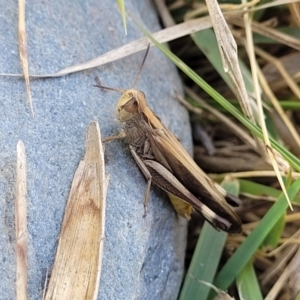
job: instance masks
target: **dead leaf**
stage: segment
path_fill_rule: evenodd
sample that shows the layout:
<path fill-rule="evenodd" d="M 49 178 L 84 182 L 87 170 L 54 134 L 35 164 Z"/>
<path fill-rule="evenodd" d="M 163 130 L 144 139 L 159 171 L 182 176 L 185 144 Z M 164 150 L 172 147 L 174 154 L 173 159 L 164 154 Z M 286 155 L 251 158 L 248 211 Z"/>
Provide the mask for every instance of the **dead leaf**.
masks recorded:
<path fill-rule="evenodd" d="M 102 253 L 105 224 L 105 203 L 107 182 L 104 173 L 104 157 L 99 127 L 98 123 L 94 122 L 88 126 L 86 136 L 86 150 L 84 158 L 79 164 L 74 176 L 66 208 L 55 261 L 45 299 L 78 299 L 96 299 L 98 294 L 99 282 L 101 270 Z"/>

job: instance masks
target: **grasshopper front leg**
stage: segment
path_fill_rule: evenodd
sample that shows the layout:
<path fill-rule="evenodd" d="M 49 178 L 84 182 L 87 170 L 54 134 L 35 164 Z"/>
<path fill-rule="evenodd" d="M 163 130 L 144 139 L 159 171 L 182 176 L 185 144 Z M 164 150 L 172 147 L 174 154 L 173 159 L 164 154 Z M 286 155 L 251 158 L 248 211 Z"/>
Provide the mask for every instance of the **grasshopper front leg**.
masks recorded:
<path fill-rule="evenodd" d="M 126 137 L 126 134 L 124 130 L 121 130 L 120 134 L 118 135 L 108 137 L 102 140 L 102 143 L 105 143 L 109 141 L 120 139 L 122 139 Z"/>
<path fill-rule="evenodd" d="M 146 166 L 144 165 L 142 161 L 139 157 L 135 151 L 132 146 L 128 146 L 130 147 L 130 150 L 135 160 L 139 167 L 142 171 L 144 175 L 147 180 L 147 185 L 145 193 L 144 202 L 144 212 L 143 217 L 145 217 L 147 213 L 147 209 L 149 196 L 151 185 L 152 177 Z M 102 143 L 105 143 L 113 140 L 122 139 L 126 137 L 126 134 L 124 130 L 121 130 L 120 134 L 115 136 L 111 136 L 106 138 L 102 140 Z"/>

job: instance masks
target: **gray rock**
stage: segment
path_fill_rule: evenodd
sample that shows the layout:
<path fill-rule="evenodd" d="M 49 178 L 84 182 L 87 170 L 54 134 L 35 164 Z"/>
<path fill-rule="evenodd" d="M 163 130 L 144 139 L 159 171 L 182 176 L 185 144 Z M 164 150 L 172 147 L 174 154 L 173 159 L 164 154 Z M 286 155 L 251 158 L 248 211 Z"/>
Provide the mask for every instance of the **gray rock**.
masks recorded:
<path fill-rule="evenodd" d="M 53 263 L 66 202 L 74 173 L 84 153 L 85 128 L 92 121 L 99 121 L 103 137 L 119 133 L 121 126 L 115 119 L 114 110 L 119 95 L 115 92 L 106 92 L 93 87 L 95 75 L 99 76 L 103 84 L 113 87 L 127 88 L 131 87 L 142 60 L 144 53 L 139 53 L 98 68 L 58 78 L 31 80 L 31 88 L 35 115 L 33 119 L 28 105 L 24 80 L 10 77 L 0 77 L 0 203 L 0 299 L 15 299 L 15 261 L 14 212 L 16 153 L 17 140 L 22 139 L 26 147 L 28 186 L 28 205 L 29 263 L 28 290 L 29 299 L 41 299 L 44 283 Z M 182 277 L 186 234 L 186 222 L 176 216 L 164 193 L 153 187 L 151 191 L 148 215 L 143 219 L 143 199 L 146 181 L 131 157 L 126 141 L 115 141 L 107 144 L 105 149 L 106 171 L 111 176 L 107 196 L 106 225 L 103 265 L 100 287 L 99 299 L 176 299 Z M 115 1 L 55 1 L 27 1 L 26 6 L 26 18 L 30 74 L 49 74 L 66 67 L 87 61 L 99 55 L 143 36 L 134 22 L 128 19 L 128 36 L 124 35 L 123 24 Z M 137 88 L 145 92 L 150 106 L 187 147 L 191 149 L 190 129 L 186 111 L 178 104 L 174 94 L 174 89 L 181 91 L 180 81 L 175 67 L 156 49 L 151 48 Z M 17 37 L 18 11 L 17 2 L 1 0 L 0 21 L 0 73 L 21 73 Z M 145 24 L 149 31 L 154 32 L 160 29 L 158 19 L 151 1 L 134 1 L 126 0 L 126 8 Z"/>

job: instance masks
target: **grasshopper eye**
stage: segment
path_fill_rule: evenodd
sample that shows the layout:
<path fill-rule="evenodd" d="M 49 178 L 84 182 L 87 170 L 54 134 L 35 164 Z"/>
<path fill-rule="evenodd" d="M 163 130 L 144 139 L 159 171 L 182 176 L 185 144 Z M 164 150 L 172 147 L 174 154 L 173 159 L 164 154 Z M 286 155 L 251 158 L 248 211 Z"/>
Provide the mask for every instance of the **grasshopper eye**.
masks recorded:
<path fill-rule="evenodd" d="M 136 112 L 138 108 L 138 104 L 136 100 L 137 99 L 132 98 L 132 99 L 127 102 L 127 103 L 123 105 L 124 110 L 130 113 L 132 113 Z"/>

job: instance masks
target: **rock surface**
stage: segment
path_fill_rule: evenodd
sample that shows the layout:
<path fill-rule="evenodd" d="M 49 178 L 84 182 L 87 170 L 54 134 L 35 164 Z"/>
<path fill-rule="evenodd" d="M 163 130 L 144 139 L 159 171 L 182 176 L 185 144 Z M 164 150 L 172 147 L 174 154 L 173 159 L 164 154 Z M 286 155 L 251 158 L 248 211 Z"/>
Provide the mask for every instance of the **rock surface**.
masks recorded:
<path fill-rule="evenodd" d="M 145 53 L 139 53 L 94 69 L 58 78 L 31 80 L 31 88 L 35 118 L 31 114 L 28 105 L 24 79 L 0 76 L 0 195 L 0 294 L 1 299 L 15 299 L 15 259 L 14 212 L 16 155 L 16 146 L 19 139 L 24 141 L 27 156 L 29 257 L 28 291 L 29 299 L 41 299 L 44 283 L 53 263 L 66 202 L 74 173 L 84 153 L 84 142 L 86 126 L 92 121 L 99 121 L 103 137 L 119 133 L 121 126 L 115 119 L 114 112 L 119 93 L 105 92 L 93 87 L 95 76 L 99 76 L 103 84 L 113 87 L 128 88 L 132 85 Z M 143 199 L 146 182 L 131 156 L 125 141 L 114 141 L 106 145 L 105 155 L 106 163 L 106 173 L 111 175 L 108 187 L 103 265 L 100 287 L 99 299 L 176 299 L 182 278 L 186 233 L 186 222 L 176 216 L 164 193 L 153 187 L 151 191 L 148 215 L 143 219 Z M 134 22 L 128 19 L 128 33 L 126 37 L 116 1 L 26 1 L 26 24 L 30 74 L 45 74 L 54 73 L 63 68 L 84 62 L 143 36 Z M 151 48 L 137 88 L 145 92 L 150 106 L 183 143 L 187 148 L 191 149 L 191 138 L 187 112 L 178 104 L 173 89 L 181 90 L 179 77 L 175 68 L 157 49 Z M 18 11 L 17 2 L 0 0 L 1 5 L 0 16 L 0 73 L 21 73 L 18 50 Z M 151 1 L 138 1 L 126 0 L 126 8 L 143 23 L 149 31 L 154 32 L 160 29 L 157 15 Z"/>

